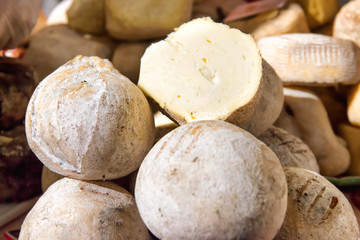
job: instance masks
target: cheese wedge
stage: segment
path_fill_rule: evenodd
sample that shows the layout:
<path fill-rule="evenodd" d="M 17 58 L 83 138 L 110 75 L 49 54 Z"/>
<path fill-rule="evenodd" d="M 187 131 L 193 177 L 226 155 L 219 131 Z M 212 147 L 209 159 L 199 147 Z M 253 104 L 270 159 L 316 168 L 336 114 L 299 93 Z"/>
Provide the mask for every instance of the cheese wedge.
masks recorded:
<path fill-rule="evenodd" d="M 244 32 L 252 34 L 255 40 L 259 40 L 260 38 L 270 36 L 289 33 L 307 33 L 310 31 L 303 10 L 299 5 L 295 3 L 291 3 L 282 9 L 278 9 L 259 14 L 254 17 L 244 19 L 228 23 L 230 27 L 237 28 Z"/>
<path fill-rule="evenodd" d="M 322 85 L 351 84 L 357 83 L 360 79 L 360 54 L 359 49 L 352 41 L 335 38 L 318 34 L 307 33 L 287 34 L 263 38 L 258 41 L 258 46 L 264 59 L 273 67 L 280 77 L 284 84 L 313 85 Z"/>
<path fill-rule="evenodd" d="M 333 36 L 337 38 L 346 39 L 354 41 L 359 47 L 360 45 L 360 0 L 352 0 L 354 1 L 350 1 L 342 7 L 336 16 L 334 23 L 333 32 Z"/>
<path fill-rule="evenodd" d="M 191 21 L 181 26 L 164 40 L 151 45 L 146 51 L 141 60 L 140 74 L 138 85 L 146 94 L 153 99 L 175 120 L 180 124 L 200 120 L 226 120 L 237 125 L 245 123 L 251 116 L 257 103 L 261 92 L 262 74 L 262 59 L 255 42 L 252 37 L 236 29 L 231 29 L 227 25 L 213 22 L 210 18 L 199 18 Z"/>

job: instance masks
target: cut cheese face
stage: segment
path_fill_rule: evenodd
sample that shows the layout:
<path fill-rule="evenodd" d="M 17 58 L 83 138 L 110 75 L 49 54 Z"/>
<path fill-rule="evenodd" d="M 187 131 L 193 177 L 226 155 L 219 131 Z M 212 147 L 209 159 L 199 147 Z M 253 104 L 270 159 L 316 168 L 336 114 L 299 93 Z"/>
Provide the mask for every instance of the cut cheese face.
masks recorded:
<path fill-rule="evenodd" d="M 196 120 L 206 120 L 225 119 L 238 109 L 244 107 L 254 99 L 258 92 L 262 78 L 261 59 L 258 48 L 252 37 L 236 29 L 231 29 L 226 25 L 214 22 L 209 18 L 199 18 L 191 21 L 181 26 L 164 40 L 150 46 L 142 57 L 138 86 L 149 96 L 154 100 L 180 123 L 189 122 Z"/>
<path fill-rule="evenodd" d="M 335 38 L 319 34 L 303 33 L 296 34 L 287 34 L 263 38 L 258 41 L 258 46 L 264 59 L 273 67 L 280 77 L 284 84 L 313 85 L 323 85 L 350 84 L 357 83 L 360 79 L 360 58 L 359 49 L 352 41 Z"/>

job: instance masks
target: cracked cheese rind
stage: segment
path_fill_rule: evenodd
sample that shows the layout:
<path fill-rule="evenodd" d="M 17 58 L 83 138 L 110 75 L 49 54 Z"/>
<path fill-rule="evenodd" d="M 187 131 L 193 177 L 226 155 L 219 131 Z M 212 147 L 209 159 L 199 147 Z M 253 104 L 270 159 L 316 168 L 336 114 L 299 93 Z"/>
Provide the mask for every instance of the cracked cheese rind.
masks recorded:
<path fill-rule="evenodd" d="M 294 33 L 292 34 L 287 34 L 262 38 L 258 42 L 258 46 L 264 59 L 273 67 L 282 80 L 284 84 L 309 85 L 325 85 L 330 86 L 338 84 L 352 84 L 357 83 L 360 79 L 360 55 L 359 48 L 351 40 L 337 39 L 332 37 L 319 34 L 307 33 Z"/>
<path fill-rule="evenodd" d="M 153 144 L 154 138 L 154 120 L 148 103 L 142 92 L 129 80 L 118 72 L 109 61 L 96 57 L 88 57 L 78 56 L 53 72 L 38 85 L 29 102 L 26 114 L 26 131 L 28 142 L 31 148 L 44 165 L 54 172 L 69 177 L 87 180 L 114 179 L 127 175 L 138 168 L 141 162 Z"/>
<path fill-rule="evenodd" d="M 229 239 L 272 240 L 281 226 L 286 209 L 287 195 L 286 183 L 283 171 L 278 158 L 268 147 L 246 131 L 232 124 L 222 121 L 213 121 L 194 122 L 180 126 L 163 137 L 150 151 L 140 166 L 136 181 L 135 192 L 135 197 L 141 217 L 149 229 L 160 239 Z"/>
<path fill-rule="evenodd" d="M 235 124 L 240 125 L 246 122 L 254 111 L 254 107 L 258 104 L 258 97 L 261 93 L 262 73 L 262 60 L 255 42 L 252 37 L 236 29 L 232 29 L 222 23 L 215 23 L 209 18 L 199 18 L 182 25 L 164 40 L 151 45 L 146 51 L 141 60 L 140 75 L 138 85 L 147 95 L 155 100 L 174 119 L 181 124 L 198 120 L 226 120 Z"/>

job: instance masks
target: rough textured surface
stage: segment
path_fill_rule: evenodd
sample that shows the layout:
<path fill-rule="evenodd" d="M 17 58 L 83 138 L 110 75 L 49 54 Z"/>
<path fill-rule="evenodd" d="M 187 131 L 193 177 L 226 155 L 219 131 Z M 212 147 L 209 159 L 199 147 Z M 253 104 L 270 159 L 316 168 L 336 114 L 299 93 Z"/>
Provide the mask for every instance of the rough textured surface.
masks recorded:
<path fill-rule="evenodd" d="M 100 240 L 134 239 L 145 240 L 149 239 L 148 231 L 141 219 L 133 196 L 124 189 L 113 183 L 107 182 L 87 182 L 68 178 L 64 178 L 53 184 L 41 197 L 26 217 L 22 225 L 19 240 L 43 240 L 47 239 L 58 240 L 86 239 L 91 240 Z"/>
<path fill-rule="evenodd" d="M 258 240 L 273 239 L 282 223 L 286 209 L 286 199 L 287 193 L 286 182 L 282 168 L 276 156 L 267 146 L 245 131 L 234 125 L 221 121 L 199 121 L 180 126 L 162 138 L 152 149 L 148 154 L 140 167 L 136 181 L 135 195 L 141 217 L 151 232 L 161 239 L 237 239 Z"/>
<path fill-rule="evenodd" d="M 354 41 L 360 48 L 360 17 L 359 19 L 360 13 L 360 0 L 352 0 L 347 3 L 347 4 L 343 6 L 337 14 L 334 21 L 333 34 L 334 37 L 344 39 L 350 40 Z"/>
<path fill-rule="evenodd" d="M 170 1 L 168 0 L 105 0 L 106 29 L 111 36 L 117 39 L 133 40 L 140 39 L 160 38 L 171 32 L 173 29 L 190 20 L 192 9 L 193 0 Z"/>
<path fill-rule="evenodd" d="M 277 9 L 263 13 L 258 14 L 253 17 L 248 18 L 228 23 L 232 27 L 237 28 L 244 32 L 251 34 L 255 40 L 259 40 L 260 38 L 270 36 L 291 33 L 306 33 L 310 32 L 304 13 L 303 9 L 299 5 L 295 3 L 290 3 L 281 9 Z"/>
<path fill-rule="evenodd" d="M 258 46 L 264 59 L 273 67 L 282 80 L 284 84 L 309 85 L 321 85 L 352 84 L 357 83 L 360 79 L 360 55 L 359 48 L 352 41 L 343 39 L 337 39 L 332 37 L 319 34 L 307 33 L 295 33 L 291 34 L 286 34 L 262 38 L 258 42 Z"/>
<path fill-rule="evenodd" d="M 29 47 L 25 53 L 23 61 L 33 67 L 41 80 L 59 67 L 80 54 L 86 56 L 97 56 L 101 58 L 110 59 L 112 55 L 114 42 L 106 37 L 97 37 L 81 34 L 65 25 L 52 25 L 44 28 L 31 38 Z"/>
<path fill-rule="evenodd" d="M 249 119 L 242 127 L 244 129 L 256 136 L 260 134 L 270 127 L 276 120 L 279 116 L 281 112 L 283 105 L 284 100 L 283 89 L 282 81 L 271 66 L 264 60 L 262 61 L 263 71 L 263 87 L 258 105 L 256 107 L 253 114 Z"/>
<path fill-rule="evenodd" d="M 310 170 L 319 173 L 319 166 L 314 155 L 308 146 L 299 138 L 280 128 L 272 126 L 260 135 L 259 134 L 258 139 L 265 143 L 270 149 L 272 149 L 279 159 L 283 167 L 287 166 L 294 167 L 298 167 Z"/>
<path fill-rule="evenodd" d="M 320 168 L 320 174 L 327 176 L 337 176 L 346 171 L 350 163 L 350 156 L 348 150 L 339 141 L 332 128 L 326 112 L 326 110 L 319 98 L 312 91 L 302 88 L 284 88 L 284 92 L 285 100 L 283 109 L 279 117 L 276 121 L 274 125 L 284 129 L 303 140 L 310 148 L 315 155 Z"/>
<path fill-rule="evenodd" d="M 103 60 L 97 57 L 88 57 L 78 56 L 51 74 L 38 85 L 29 103 L 26 115 L 26 132 L 30 147 L 39 158 L 50 170 L 62 175 L 84 180 L 113 179 L 127 175 L 138 168 L 142 160 L 153 144 L 154 138 L 154 121 L 148 102 L 140 90 L 129 80 L 118 72 L 108 60 Z"/>
<path fill-rule="evenodd" d="M 319 174 L 300 168 L 286 167 L 284 169 L 288 185 L 288 203 L 285 220 L 275 240 L 288 240 L 292 239 L 301 240 L 337 240 L 341 239 L 352 240 L 358 240 L 360 237 L 358 224 L 354 213 L 350 204 L 344 195 L 332 184 Z"/>
<path fill-rule="evenodd" d="M 67 11 L 68 25 L 72 28 L 82 32 L 96 34 L 100 34 L 105 32 L 105 0 L 76 0 L 72 2 L 70 7 Z"/>
<path fill-rule="evenodd" d="M 202 18 L 193 20 L 180 26 L 175 32 L 169 34 L 167 38 L 148 47 L 141 61 L 140 75 L 138 85 L 149 97 L 153 99 L 179 124 L 201 120 L 225 120 L 239 126 L 245 124 L 252 115 L 260 99 L 262 84 L 262 60 L 255 42 L 252 37 L 236 29 L 231 29 L 227 25 L 213 22 L 210 18 Z"/>

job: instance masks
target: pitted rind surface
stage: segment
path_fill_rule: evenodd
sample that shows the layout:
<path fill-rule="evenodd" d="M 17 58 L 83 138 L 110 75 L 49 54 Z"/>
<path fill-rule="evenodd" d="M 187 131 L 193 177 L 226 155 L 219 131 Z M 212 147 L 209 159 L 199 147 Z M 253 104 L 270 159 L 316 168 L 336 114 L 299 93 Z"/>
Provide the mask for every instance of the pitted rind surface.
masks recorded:
<path fill-rule="evenodd" d="M 127 175 L 138 167 L 154 141 L 154 121 L 147 100 L 140 90 L 129 80 L 116 71 L 110 62 L 96 57 L 86 57 L 78 56 L 61 67 L 42 81 L 33 94 L 28 106 L 26 117 L 26 129 L 28 141 L 31 148 L 38 157 L 50 170 L 59 174 L 79 179 L 93 180 L 102 179 L 112 179 Z"/>
<path fill-rule="evenodd" d="M 160 239 L 272 239 L 282 224 L 286 208 L 286 199 L 287 191 L 285 177 L 279 161 L 273 152 L 264 144 L 242 129 L 223 121 L 199 121 L 180 126 L 166 135 L 153 147 L 144 160 L 139 170 L 136 183 L 135 192 L 136 199 L 141 216 L 148 228 Z"/>

